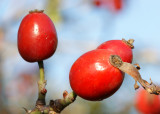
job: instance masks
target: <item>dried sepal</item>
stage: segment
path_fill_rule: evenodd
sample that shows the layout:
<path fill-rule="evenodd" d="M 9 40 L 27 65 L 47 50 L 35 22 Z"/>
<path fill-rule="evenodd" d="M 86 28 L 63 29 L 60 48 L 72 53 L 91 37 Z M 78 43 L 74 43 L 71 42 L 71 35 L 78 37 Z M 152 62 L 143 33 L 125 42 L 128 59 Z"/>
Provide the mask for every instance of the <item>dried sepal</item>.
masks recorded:
<path fill-rule="evenodd" d="M 134 39 L 124 40 L 126 39 L 122 38 L 122 41 L 128 45 L 130 47 L 131 47 L 132 50 L 134 48 L 133 43 L 134 43 Z"/>
<path fill-rule="evenodd" d="M 137 63 L 133 65 L 135 65 L 138 71 L 139 70 L 141 69 L 139 64 Z"/>
<path fill-rule="evenodd" d="M 137 81 L 140 83 L 143 88 L 151 94 L 154 94 L 159 95 L 160 93 L 160 87 L 154 84 L 153 83 L 151 79 L 150 78 L 151 82 L 152 83 L 148 83 L 146 80 L 142 79 L 142 78 L 138 70 L 140 69 L 140 67 L 137 63 L 136 66 L 136 67 L 133 65 L 129 63 L 125 62 L 123 62 L 121 58 L 117 55 L 111 55 L 110 58 L 110 62 L 113 66 L 117 68 L 123 72 L 126 73 L 134 78 L 135 81 L 134 88 L 137 89 L 139 88 L 139 84 L 138 86 Z"/>

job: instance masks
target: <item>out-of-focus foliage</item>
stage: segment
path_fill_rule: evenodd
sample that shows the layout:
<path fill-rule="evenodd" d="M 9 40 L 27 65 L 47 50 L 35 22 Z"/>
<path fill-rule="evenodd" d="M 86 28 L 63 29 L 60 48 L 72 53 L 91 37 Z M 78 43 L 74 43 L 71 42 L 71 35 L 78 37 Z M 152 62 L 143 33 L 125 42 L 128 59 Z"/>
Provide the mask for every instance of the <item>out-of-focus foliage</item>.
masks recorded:
<path fill-rule="evenodd" d="M 60 4 L 60 0 L 49 0 L 47 1 L 46 10 L 45 11 L 54 22 L 58 22 L 61 21 L 61 17 L 60 13 L 59 9 L 60 10 L 59 8 Z"/>

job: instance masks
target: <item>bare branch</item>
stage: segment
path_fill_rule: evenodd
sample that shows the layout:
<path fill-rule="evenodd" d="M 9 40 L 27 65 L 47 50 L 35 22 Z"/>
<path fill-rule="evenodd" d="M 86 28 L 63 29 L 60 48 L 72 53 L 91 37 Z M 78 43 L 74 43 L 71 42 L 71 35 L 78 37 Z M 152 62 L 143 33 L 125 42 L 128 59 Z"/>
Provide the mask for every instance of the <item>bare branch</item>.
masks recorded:
<path fill-rule="evenodd" d="M 160 87 L 156 86 L 158 85 L 153 84 L 152 80 L 150 78 L 151 82 L 152 83 L 149 83 L 145 80 L 143 80 L 138 70 L 140 69 L 140 67 L 137 63 L 136 66 L 136 67 L 133 65 L 129 63 L 125 62 L 123 62 L 121 58 L 117 55 L 111 55 L 110 58 L 110 62 L 113 66 L 117 68 L 123 72 L 124 72 L 133 77 L 135 81 L 134 88 L 137 89 L 139 88 L 139 84 L 138 86 L 137 81 L 140 83 L 143 88 L 151 94 L 154 94 L 159 95 L 160 93 Z"/>

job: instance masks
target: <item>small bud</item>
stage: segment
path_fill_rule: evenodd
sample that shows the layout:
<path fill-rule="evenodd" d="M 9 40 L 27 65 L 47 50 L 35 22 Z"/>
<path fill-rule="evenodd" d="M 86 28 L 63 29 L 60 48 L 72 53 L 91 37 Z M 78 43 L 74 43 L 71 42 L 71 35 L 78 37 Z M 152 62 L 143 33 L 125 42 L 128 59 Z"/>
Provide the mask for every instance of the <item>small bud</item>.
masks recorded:
<path fill-rule="evenodd" d="M 41 91 L 41 92 L 44 96 L 47 92 L 47 91 L 44 87 Z"/>
<path fill-rule="evenodd" d="M 65 90 L 63 93 L 63 98 L 67 98 L 66 97 L 68 94 L 69 93 Z"/>

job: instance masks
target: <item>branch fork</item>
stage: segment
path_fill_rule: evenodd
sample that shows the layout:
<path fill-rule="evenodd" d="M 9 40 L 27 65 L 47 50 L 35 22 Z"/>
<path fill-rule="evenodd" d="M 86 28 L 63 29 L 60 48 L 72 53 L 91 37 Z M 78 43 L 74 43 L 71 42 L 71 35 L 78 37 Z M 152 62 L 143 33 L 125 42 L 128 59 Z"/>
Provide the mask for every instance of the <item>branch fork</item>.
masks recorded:
<path fill-rule="evenodd" d="M 66 107 L 70 104 L 74 102 L 77 96 L 74 92 L 69 93 L 66 91 L 63 92 L 63 99 L 51 100 L 50 101 L 49 105 L 46 105 L 45 97 L 47 92 L 47 89 L 45 87 L 47 83 L 47 81 L 45 79 L 44 70 L 43 61 L 39 61 L 38 64 L 39 65 L 40 77 L 38 83 L 38 98 L 36 102 L 35 108 L 32 110 L 27 110 L 26 108 L 22 108 L 26 111 L 27 114 L 57 114 L 59 113 Z"/>
<path fill-rule="evenodd" d="M 140 68 L 139 64 L 132 65 L 132 64 L 125 62 L 123 62 L 121 58 L 117 55 L 111 55 L 110 57 L 110 61 L 111 65 L 112 65 L 117 68 L 121 71 L 128 74 L 129 75 L 134 78 L 135 81 L 134 88 L 137 89 L 139 88 L 139 85 L 136 83 L 139 82 L 144 89 L 151 94 L 160 95 L 160 87 L 154 84 L 150 78 L 151 82 L 150 83 L 143 79 L 142 78 L 139 72 Z"/>
<path fill-rule="evenodd" d="M 53 110 L 54 108 L 54 112 L 55 110 L 58 114 L 59 113 L 66 107 L 70 104 L 74 102 L 76 100 L 77 94 L 76 96 L 75 92 L 67 93 L 69 92 L 65 91 L 63 93 L 63 99 L 51 100 L 50 101 L 49 105 Z"/>

